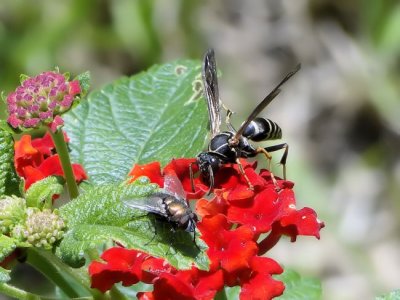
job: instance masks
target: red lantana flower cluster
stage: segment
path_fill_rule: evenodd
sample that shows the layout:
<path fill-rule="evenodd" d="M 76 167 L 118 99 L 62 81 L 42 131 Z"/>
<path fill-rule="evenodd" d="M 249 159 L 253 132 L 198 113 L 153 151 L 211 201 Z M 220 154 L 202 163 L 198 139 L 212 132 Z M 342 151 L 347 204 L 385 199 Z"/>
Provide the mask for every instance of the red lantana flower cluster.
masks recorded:
<path fill-rule="evenodd" d="M 162 259 L 151 257 L 143 252 L 121 248 L 112 248 L 103 253 L 102 258 L 105 262 L 92 262 L 89 269 L 92 280 L 92 286 L 104 292 L 111 288 L 113 284 L 121 281 L 124 286 L 131 285 L 140 281 L 153 284 L 153 291 L 138 293 L 139 299 L 213 299 L 216 293 L 225 286 L 241 286 L 240 299 L 270 299 L 283 293 L 284 289 L 283 283 L 272 278 L 272 274 L 279 274 L 284 271 L 277 262 L 270 258 L 262 256 L 277 243 L 282 235 L 288 235 L 294 242 L 298 235 L 309 235 L 319 238 L 319 230 L 324 227 L 324 223 L 318 220 L 315 212 L 311 208 L 296 209 L 292 182 L 277 179 L 277 183 L 272 180 L 270 172 L 266 170 L 256 171 L 256 163 L 249 163 L 242 159 L 244 170 L 255 190 L 249 190 L 248 185 L 236 164 L 226 165 L 216 174 L 215 181 L 214 197 L 210 200 L 203 198 L 196 202 L 196 212 L 202 219 L 197 225 L 203 239 L 209 247 L 207 253 L 211 262 L 209 271 L 202 271 L 193 266 L 191 270 L 177 270 Z M 180 179 L 189 199 L 197 199 L 205 195 L 209 187 L 199 178 L 195 178 L 195 192 L 192 191 L 189 173 L 189 165 L 195 160 L 191 159 L 175 159 L 161 171 L 159 162 L 134 166 L 130 174 L 135 179 L 141 176 L 147 176 L 153 182 L 163 187 L 163 175 L 172 172 Z"/>
<path fill-rule="evenodd" d="M 42 138 L 38 138 L 32 139 L 31 135 L 23 135 L 20 140 L 15 142 L 14 146 L 15 152 L 14 159 L 14 163 L 17 174 L 21 177 L 25 179 L 25 190 L 27 190 L 32 184 L 49 176 L 64 176 L 59 157 L 55 152 L 55 146 L 50 134 L 46 133 Z M 87 176 L 82 166 L 78 164 L 72 164 L 74 174 L 76 182 L 80 182 L 87 179 Z M 64 132 L 64 138 L 67 143 L 68 141 L 68 137 Z"/>

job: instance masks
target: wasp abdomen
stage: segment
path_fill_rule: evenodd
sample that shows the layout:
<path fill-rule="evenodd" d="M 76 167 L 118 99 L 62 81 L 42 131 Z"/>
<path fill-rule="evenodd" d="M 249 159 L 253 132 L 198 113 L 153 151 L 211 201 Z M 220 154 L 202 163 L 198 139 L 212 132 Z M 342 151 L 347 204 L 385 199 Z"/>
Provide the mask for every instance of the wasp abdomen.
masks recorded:
<path fill-rule="evenodd" d="M 274 122 L 268 119 L 260 118 L 256 118 L 243 130 L 243 136 L 253 141 L 258 141 L 269 140 L 280 139 L 282 136 L 282 131 L 280 127 Z"/>

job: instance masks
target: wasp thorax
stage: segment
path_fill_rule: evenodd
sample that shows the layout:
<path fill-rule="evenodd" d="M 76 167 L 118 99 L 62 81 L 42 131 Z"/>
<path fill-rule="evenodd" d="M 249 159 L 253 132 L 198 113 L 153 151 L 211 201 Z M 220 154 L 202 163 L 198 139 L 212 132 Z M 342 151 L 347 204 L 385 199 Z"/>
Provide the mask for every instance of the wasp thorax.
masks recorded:
<path fill-rule="evenodd" d="M 233 137 L 229 139 L 228 142 L 229 146 L 232 147 L 238 146 L 239 142 L 239 139 L 238 139 L 234 137 Z"/>

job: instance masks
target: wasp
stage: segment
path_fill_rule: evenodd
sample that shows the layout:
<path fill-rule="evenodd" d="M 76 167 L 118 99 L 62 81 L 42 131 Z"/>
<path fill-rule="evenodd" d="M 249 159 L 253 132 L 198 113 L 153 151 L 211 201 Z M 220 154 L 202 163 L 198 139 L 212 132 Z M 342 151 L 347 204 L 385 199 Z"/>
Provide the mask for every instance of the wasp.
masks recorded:
<path fill-rule="evenodd" d="M 228 131 L 221 131 L 221 116 L 220 112 L 221 102 L 220 103 L 215 55 L 213 49 L 209 49 L 204 56 L 202 70 L 202 77 L 204 93 L 207 102 L 211 137 L 207 151 L 198 154 L 195 164 L 197 164 L 201 174 L 209 184 L 209 189 L 208 194 L 210 194 L 214 184 L 214 175 L 224 164 L 233 163 L 238 164 L 240 172 L 244 177 L 250 189 L 254 189 L 245 173 L 239 159 L 242 158 L 254 157 L 262 152 L 269 161 L 269 170 L 272 157 L 270 153 L 279 150 L 284 150 L 280 163 L 283 167 L 283 176 L 286 180 L 286 164 L 288 153 L 288 144 L 284 143 L 267 147 L 256 147 L 250 144 L 249 140 L 256 142 L 270 140 L 281 139 L 282 135 L 282 131 L 278 124 L 268 119 L 257 117 L 260 112 L 281 92 L 280 87 L 294 75 L 301 68 L 299 63 L 295 69 L 287 74 L 283 79 L 255 108 L 236 131 L 230 122 L 231 111 L 227 109 L 226 123 Z M 192 181 L 192 189 L 194 190 L 192 165 L 190 165 L 190 174 Z"/>
<path fill-rule="evenodd" d="M 164 188 L 160 191 L 152 194 L 145 198 L 139 198 L 123 200 L 124 204 L 129 207 L 139 209 L 154 214 L 170 224 L 174 230 L 178 229 L 182 229 L 190 233 L 193 233 L 193 239 L 195 242 L 195 234 L 196 224 L 198 220 L 197 216 L 191 209 L 187 202 L 182 184 L 176 175 L 170 174 L 166 174 L 164 177 Z"/>

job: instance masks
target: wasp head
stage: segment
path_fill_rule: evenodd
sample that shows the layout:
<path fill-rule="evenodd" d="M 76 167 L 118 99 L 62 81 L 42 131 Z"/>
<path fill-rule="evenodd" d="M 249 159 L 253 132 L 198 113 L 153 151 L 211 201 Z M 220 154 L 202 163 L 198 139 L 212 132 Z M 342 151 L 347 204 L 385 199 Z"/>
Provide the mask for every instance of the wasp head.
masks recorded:
<path fill-rule="evenodd" d="M 197 157 L 197 163 L 199 167 L 200 171 L 203 176 L 208 177 L 214 173 L 218 171 L 221 165 L 221 159 L 217 156 L 212 153 L 206 152 L 202 152 L 204 153 L 200 153 Z"/>

